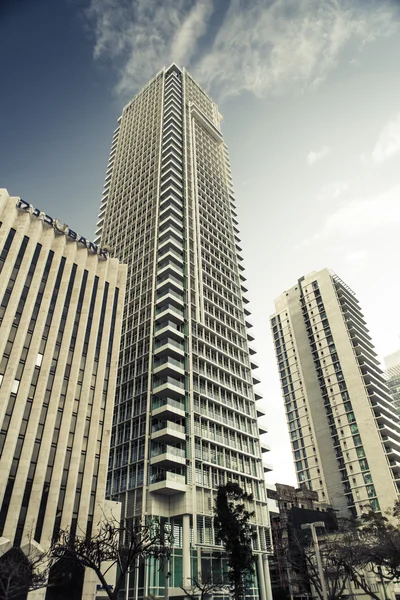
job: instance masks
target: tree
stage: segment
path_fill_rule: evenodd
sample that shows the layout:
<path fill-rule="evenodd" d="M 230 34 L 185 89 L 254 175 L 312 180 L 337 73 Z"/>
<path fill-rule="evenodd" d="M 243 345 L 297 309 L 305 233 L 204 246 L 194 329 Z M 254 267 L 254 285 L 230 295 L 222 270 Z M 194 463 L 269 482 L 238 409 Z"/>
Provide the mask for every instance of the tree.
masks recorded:
<path fill-rule="evenodd" d="M 227 555 L 228 563 L 228 579 L 232 586 L 234 600 L 240 600 L 245 594 L 247 579 L 254 574 L 254 559 L 252 548 L 253 531 L 250 524 L 250 520 L 254 514 L 246 509 L 246 503 L 253 500 L 253 496 L 245 493 L 237 483 L 229 483 L 218 488 L 215 510 L 214 525 L 216 540 L 222 542 Z"/>
<path fill-rule="evenodd" d="M 380 513 L 376 513 L 371 510 L 364 514 L 362 518 L 362 525 L 360 529 L 360 542 L 362 546 L 365 559 L 374 565 L 374 569 L 381 577 L 391 581 L 400 578 L 400 501 L 397 501 L 392 510 L 385 515 Z"/>
<path fill-rule="evenodd" d="M 145 560 L 151 557 L 155 559 L 164 561 L 169 558 L 174 539 L 167 528 L 154 518 L 142 517 L 138 519 L 126 520 L 122 523 L 113 518 L 101 522 L 96 533 L 90 537 L 85 535 L 80 536 L 72 533 L 68 530 L 62 530 L 52 544 L 51 549 L 52 556 L 57 559 L 62 559 L 78 563 L 84 567 L 93 570 L 108 596 L 109 600 L 116 600 L 119 592 L 124 583 L 128 572 L 134 569 L 137 565 L 139 560 Z M 107 580 L 107 574 L 113 566 L 117 566 L 117 576 L 115 585 L 112 589 Z"/>
<path fill-rule="evenodd" d="M 290 539 L 290 543 L 287 554 L 287 560 L 295 573 L 297 583 L 309 589 L 311 585 L 320 599 L 324 600 L 320 576 L 313 545 L 308 542 L 307 534 L 299 535 L 293 534 Z M 320 553 L 328 600 L 340 600 L 347 583 L 348 576 L 343 562 L 337 554 L 335 543 L 327 543 L 320 541 Z M 330 542 L 334 541 L 330 536 Z"/>
<path fill-rule="evenodd" d="M 48 577 L 50 565 L 49 556 L 45 553 L 37 551 L 29 546 L 29 550 L 26 555 L 21 548 L 13 547 L 0 557 L 0 600 L 15 600 L 31 591 L 46 587 L 49 585 Z M 52 582 L 53 586 L 56 583 Z"/>
<path fill-rule="evenodd" d="M 327 590 L 328 600 L 339 600 L 342 596 L 345 589 L 350 582 L 361 589 L 374 600 L 380 600 L 380 595 L 376 593 L 368 577 L 368 573 L 375 570 L 375 565 L 371 564 L 371 555 L 365 542 L 362 531 L 352 522 L 343 520 L 337 532 L 324 535 L 319 538 L 319 544 L 323 573 Z M 323 593 L 314 550 L 312 545 L 305 546 L 304 541 L 297 539 L 296 543 L 298 550 L 297 554 L 292 548 L 288 557 L 293 567 L 305 577 L 313 587 L 321 600 L 323 600 Z"/>
<path fill-rule="evenodd" d="M 190 579 L 191 585 L 188 587 L 181 586 L 181 588 L 184 592 L 190 598 L 194 599 L 199 598 L 200 600 L 204 600 L 211 596 L 215 593 L 225 591 L 227 588 L 229 586 L 222 581 L 215 581 L 211 573 L 205 577 L 194 577 Z"/>

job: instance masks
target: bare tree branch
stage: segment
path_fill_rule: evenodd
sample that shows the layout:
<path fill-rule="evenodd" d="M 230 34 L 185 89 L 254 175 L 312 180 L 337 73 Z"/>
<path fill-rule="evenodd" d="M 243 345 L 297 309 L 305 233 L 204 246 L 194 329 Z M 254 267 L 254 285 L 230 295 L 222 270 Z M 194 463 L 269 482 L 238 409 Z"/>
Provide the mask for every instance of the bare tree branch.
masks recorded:
<path fill-rule="evenodd" d="M 169 557 L 173 543 L 173 537 L 168 528 L 162 526 L 158 519 L 145 517 L 138 519 L 126 520 L 122 523 L 113 517 L 108 520 L 103 520 L 99 525 L 97 533 L 91 537 L 74 535 L 68 530 L 62 530 L 51 546 L 51 553 L 54 558 L 68 559 L 94 571 L 110 600 L 116 600 L 128 573 L 134 568 L 138 559 L 145 559 L 152 557 L 157 561 L 165 560 Z M 114 588 L 110 588 L 106 576 L 114 565 L 119 567 L 119 573 Z"/>

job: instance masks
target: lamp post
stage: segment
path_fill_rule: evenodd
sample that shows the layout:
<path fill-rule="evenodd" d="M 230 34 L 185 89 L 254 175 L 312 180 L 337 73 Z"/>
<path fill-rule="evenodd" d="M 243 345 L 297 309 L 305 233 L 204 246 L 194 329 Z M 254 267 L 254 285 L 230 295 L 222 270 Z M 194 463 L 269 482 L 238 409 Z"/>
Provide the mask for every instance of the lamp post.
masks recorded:
<path fill-rule="evenodd" d="M 326 585 L 323 570 L 320 552 L 317 534 L 315 529 L 318 527 L 325 527 L 325 523 L 321 521 L 317 522 L 301 524 L 301 529 L 310 529 L 312 533 L 312 538 L 318 569 L 321 586 L 323 598 L 323 600 L 328 600 Z"/>
<path fill-rule="evenodd" d="M 169 586 L 170 570 L 169 572 L 170 566 L 170 560 L 169 556 L 166 560 L 166 564 L 165 569 L 166 567 L 165 580 L 165 585 L 164 600 L 169 600 Z"/>
<path fill-rule="evenodd" d="M 168 553 L 166 557 L 165 566 L 166 571 L 165 574 L 165 583 L 164 600 L 169 600 L 170 589 L 170 578 L 171 574 L 170 569 L 170 558 L 171 544 L 171 540 L 172 532 L 169 524 L 165 526 L 168 533 L 167 537 L 168 549 Z"/>

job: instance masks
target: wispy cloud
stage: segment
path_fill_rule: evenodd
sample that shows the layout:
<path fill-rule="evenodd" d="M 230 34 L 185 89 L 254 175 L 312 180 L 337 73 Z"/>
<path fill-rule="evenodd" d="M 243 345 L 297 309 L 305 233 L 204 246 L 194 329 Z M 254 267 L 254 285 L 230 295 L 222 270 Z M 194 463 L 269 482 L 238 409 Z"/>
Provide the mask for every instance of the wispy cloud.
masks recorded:
<path fill-rule="evenodd" d="M 293 89 L 302 92 L 308 87 L 318 86 L 336 65 L 341 52 L 350 40 L 361 47 L 379 37 L 393 32 L 396 24 L 394 3 L 388 0 L 357 1 L 351 0 L 278 0 L 271 2 L 239 0 L 232 0 L 224 22 L 217 35 L 213 47 L 200 62 L 197 68 L 200 77 L 223 96 L 248 91 L 260 96 L 280 94 Z"/>
<path fill-rule="evenodd" d="M 351 39 L 353 51 L 361 48 L 380 37 L 389 35 L 398 29 L 398 6 L 395 0 L 254 0 L 231 0 L 221 22 L 210 27 L 213 5 L 217 6 L 218 0 L 91 0 L 87 15 L 95 36 L 94 57 L 112 61 L 119 73 L 117 92 L 124 96 L 136 92 L 163 65 L 175 61 L 189 68 L 204 86 L 219 99 L 247 91 L 259 96 L 282 94 L 286 91 L 299 92 L 319 85 L 336 65 L 342 52 Z M 208 46 L 201 45 L 203 36 L 207 36 Z"/>
<path fill-rule="evenodd" d="M 185 65 L 189 63 L 196 50 L 196 43 L 204 34 L 206 30 L 208 21 L 213 11 L 213 5 L 211 0 L 199 0 L 190 11 L 173 38 L 171 45 L 171 57 L 176 63 Z"/>
<path fill-rule="evenodd" d="M 392 157 L 396 154 L 400 152 L 400 112 L 396 117 L 385 125 L 381 131 L 372 153 L 372 158 L 375 163 L 381 163 Z"/>
<path fill-rule="evenodd" d="M 328 146 L 323 146 L 320 150 L 316 151 L 310 151 L 308 155 L 307 156 L 307 163 L 311 166 L 317 162 L 323 159 L 330 151 L 330 147 Z"/>
<path fill-rule="evenodd" d="M 374 197 L 360 198 L 355 198 L 339 207 L 336 211 L 329 215 L 320 233 L 315 235 L 317 238 L 340 235 L 347 238 L 354 237 L 372 232 L 378 230 L 386 231 L 390 228 L 394 227 L 398 230 L 400 223 L 400 185 L 397 185 Z"/>
<path fill-rule="evenodd" d="M 344 181 L 332 181 L 327 183 L 322 186 L 318 195 L 318 201 L 327 201 L 336 200 L 344 195 L 349 189 L 349 184 Z"/>
<path fill-rule="evenodd" d="M 172 62 L 187 63 L 196 51 L 198 42 L 206 30 L 213 8 L 212 0 L 164 0 L 160 3 L 156 0 L 127 0 L 123 1 L 107 0 L 91 0 L 86 15 L 88 23 L 95 30 L 94 57 L 112 62 L 119 74 L 116 91 L 118 95 L 126 99 L 141 88 L 160 68 Z"/>
<path fill-rule="evenodd" d="M 329 243 L 334 248 L 341 252 L 348 247 L 351 239 L 357 245 L 364 235 L 367 244 L 371 244 L 371 239 L 385 241 L 387 236 L 393 235 L 394 239 L 398 239 L 398 232 L 400 225 L 400 184 L 399 184 L 375 196 L 355 197 L 343 203 L 326 217 L 319 230 L 311 236 L 302 240 L 293 247 L 297 251 L 307 248 L 314 247 L 322 243 Z M 362 260 L 361 252 L 358 248 L 348 253 L 346 260 L 351 261 Z"/>

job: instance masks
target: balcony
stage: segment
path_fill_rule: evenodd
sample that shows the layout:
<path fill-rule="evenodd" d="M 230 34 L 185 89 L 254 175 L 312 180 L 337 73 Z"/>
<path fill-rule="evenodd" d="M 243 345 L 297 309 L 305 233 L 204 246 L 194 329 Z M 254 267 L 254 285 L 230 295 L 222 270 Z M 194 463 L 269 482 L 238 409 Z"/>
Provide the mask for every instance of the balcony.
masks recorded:
<path fill-rule="evenodd" d="M 261 441 L 260 444 L 262 453 L 267 452 L 269 452 L 271 449 L 270 445 L 264 441 Z"/>
<path fill-rule="evenodd" d="M 160 252 L 159 251 L 158 257 L 159 261 L 167 259 L 169 260 L 170 259 L 175 260 L 179 267 L 182 267 L 183 265 L 184 260 L 183 256 L 183 252 L 178 252 L 173 249 L 175 248 L 167 248 Z"/>
<path fill-rule="evenodd" d="M 169 262 L 163 263 L 158 265 L 157 277 L 161 278 L 163 276 L 172 275 L 179 278 L 183 278 L 183 273 L 182 268 L 178 266 L 175 262 L 171 261 L 167 261 Z"/>
<path fill-rule="evenodd" d="M 353 321 L 349 319 L 346 319 L 346 323 L 348 330 L 350 336 L 353 342 L 358 342 L 364 346 L 369 350 L 374 350 L 371 340 L 370 336 L 357 325 L 355 325 Z"/>
<path fill-rule="evenodd" d="M 261 383 L 261 381 L 258 377 L 253 374 L 252 373 L 252 377 L 253 385 L 259 385 L 257 384 Z"/>
<path fill-rule="evenodd" d="M 186 490 L 185 476 L 183 475 L 167 471 L 164 474 L 152 476 L 150 482 L 149 488 L 149 492 L 157 493 L 169 496 L 185 492 Z"/>
<path fill-rule="evenodd" d="M 181 309 L 184 307 L 184 300 L 182 295 L 177 293 L 172 289 L 166 288 L 158 292 L 156 302 L 157 308 L 161 308 L 163 306 L 167 306 L 171 304 Z"/>
<path fill-rule="evenodd" d="M 152 450 L 151 454 L 150 463 L 151 465 L 155 465 L 166 468 L 173 468 L 181 466 L 186 464 L 186 453 L 184 449 L 178 448 L 174 446 L 168 445 L 163 446 Z"/>
<path fill-rule="evenodd" d="M 152 404 L 152 416 L 169 420 L 178 417 L 185 417 L 185 405 L 183 401 L 179 401 L 173 398 L 166 397 L 164 398 L 153 397 Z"/>
<path fill-rule="evenodd" d="M 258 423 L 258 426 L 259 434 L 262 435 L 269 432 L 266 426 L 262 424 Z"/>
<path fill-rule="evenodd" d="M 256 354 L 256 350 L 252 347 L 249 345 L 248 347 L 250 355 L 254 355 Z"/>
<path fill-rule="evenodd" d="M 252 358 L 250 358 L 250 365 L 252 370 L 257 369 L 259 368 L 259 364 Z"/>
<path fill-rule="evenodd" d="M 359 363 L 363 362 L 367 365 L 374 369 L 380 369 L 380 363 L 376 357 L 376 353 L 368 352 L 363 348 L 356 344 L 353 344 L 354 352 L 359 361 Z"/>
<path fill-rule="evenodd" d="M 162 232 L 159 232 L 159 242 L 160 246 L 159 247 L 166 241 L 171 239 L 175 239 L 178 243 L 183 243 L 183 236 L 182 232 L 178 229 L 176 229 L 171 223 L 169 226 L 165 228 Z"/>
<path fill-rule="evenodd" d="M 171 338 L 166 338 L 155 342 L 154 352 L 156 357 L 173 356 L 179 359 L 184 357 L 185 353 L 184 345 L 178 342 Z"/>
<path fill-rule="evenodd" d="M 169 375 L 173 376 L 175 375 L 180 376 L 184 376 L 185 370 L 184 361 L 179 361 L 169 356 L 164 358 L 156 359 L 154 363 L 154 375 L 163 375 L 167 376 Z"/>
<path fill-rule="evenodd" d="M 393 444 L 397 446 L 398 449 L 400 449 L 400 432 L 397 423 L 392 423 L 383 417 L 382 419 L 379 419 L 379 416 L 376 416 L 377 420 L 378 429 L 383 437 L 388 437 L 393 440 Z"/>
<path fill-rule="evenodd" d="M 266 410 L 259 404 L 261 403 L 256 403 L 256 408 L 257 418 L 259 418 L 266 415 Z"/>
<path fill-rule="evenodd" d="M 184 337 L 185 337 L 183 331 L 180 330 L 180 325 L 177 325 L 175 321 L 171 321 L 167 319 L 163 321 L 156 324 L 155 331 L 157 337 L 160 338 L 164 338 L 164 337 L 168 339 L 172 338 L 183 343 Z"/>
<path fill-rule="evenodd" d="M 180 211 L 182 210 L 183 204 L 182 197 L 172 193 L 170 193 L 164 194 L 161 199 L 160 206 L 161 210 L 164 210 L 169 207 L 175 207 Z"/>
<path fill-rule="evenodd" d="M 183 311 L 178 309 L 169 303 L 168 305 L 161 307 L 156 309 L 156 317 L 158 321 L 165 320 L 169 320 L 174 321 L 179 324 L 182 324 L 184 321 L 184 316 Z"/>
<path fill-rule="evenodd" d="M 164 291 L 164 290 L 168 290 L 172 288 L 176 291 L 182 295 L 184 291 L 184 287 L 183 280 L 176 277 L 174 274 L 168 272 L 162 277 L 157 277 L 157 292 L 160 293 Z M 183 278 L 182 273 L 181 276 Z"/>
<path fill-rule="evenodd" d="M 162 422 L 160 421 L 152 426 L 151 440 L 167 444 L 171 444 L 178 443 L 182 441 L 184 442 L 186 438 L 185 427 L 176 423 L 172 421 L 168 421 Z"/>
<path fill-rule="evenodd" d="M 389 390 L 383 378 L 384 377 L 376 376 L 372 371 L 368 369 L 364 366 L 360 366 L 360 370 L 363 377 L 364 383 L 370 394 L 375 390 L 379 390 L 380 394 L 387 398 L 388 402 L 392 402 Z"/>
<path fill-rule="evenodd" d="M 172 250 L 177 253 L 181 255 L 183 252 L 183 246 L 181 242 L 179 242 L 174 238 L 170 238 L 166 240 L 159 244 L 158 248 L 159 252 L 159 256 L 168 252 L 168 250 Z M 183 264 L 180 268 L 180 275 L 182 278 L 183 272 Z"/>
<path fill-rule="evenodd" d="M 371 406 L 373 407 L 376 418 L 384 416 L 389 422 L 397 422 L 398 416 L 393 407 L 393 404 L 388 401 L 384 402 L 382 398 L 379 398 L 375 395 L 370 395 Z"/>
<path fill-rule="evenodd" d="M 381 435 L 382 441 L 384 445 L 386 454 L 389 458 L 394 459 L 398 462 L 400 462 L 400 450 L 398 441 L 394 439 L 387 435 Z"/>
<path fill-rule="evenodd" d="M 153 390 L 153 394 L 162 397 L 181 398 L 185 397 L 185 391 L 184 384 L 180 381 L 172 377 L 167 376 L 169 377 L 161 378 L 155 382 Z"/>
<path fill-rule="evenodd" d="M 162 232 L 166 230 L 169 226 L 173 226 L 180 230 L 181 231 L 183 231 L 183 226 L 182 221 L 183 220 L 171 213 L 170 213 L 163 217 L 161 221 L 160 219 L 159 227 L 159 231 Z"/>
<path fill-rule="evenodd" d="M 252 328 L 253 326 L 253 324 L 247 316 L 245 318 L 245 324 L 248 329 Z"/>
<path fill-rule="evenodd" d="M 399 476 L 397 474 L 400 473 L 400 463 L 393 459 L 389 459 L 389 464 L 390 468 L 396 473 L 396 478 L 397 477 Z"/>
<path fill-rule="evenodd" d="M 262 463 L 264 472 L 269 472 L 273 470 L 273 468 L 272 464 L 268 462 L 263 459 L 262 458 Z"/>

